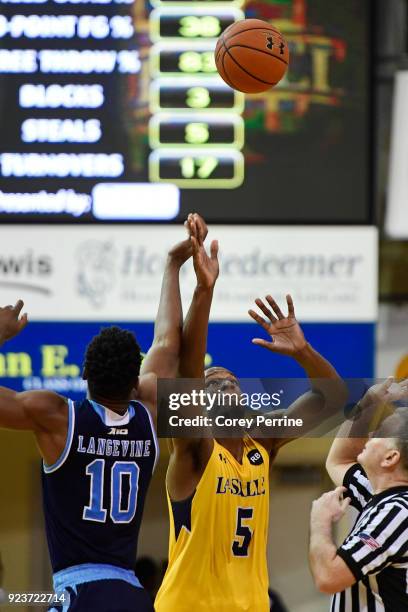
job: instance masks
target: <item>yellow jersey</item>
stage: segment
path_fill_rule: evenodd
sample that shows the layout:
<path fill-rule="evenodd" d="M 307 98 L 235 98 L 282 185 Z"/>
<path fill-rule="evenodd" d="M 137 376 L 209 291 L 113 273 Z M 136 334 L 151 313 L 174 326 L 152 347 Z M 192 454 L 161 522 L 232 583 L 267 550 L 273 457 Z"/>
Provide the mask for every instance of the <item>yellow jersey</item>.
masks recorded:
<path fill-rule="evenodd" d="M 269 513 L 269 455 L 263 446 L 246 436 L 244 440 L 244 450 L 241 465 L 226 448 L 215 441 L 213 451 L 195 492 L 189 499 L 181 502 L 172 502 L 167 494 L 170 518 L 169 563 L 164 579 L 155 602 L 155 612 L 269 612 L 268 577 L 266 553 Z"/>

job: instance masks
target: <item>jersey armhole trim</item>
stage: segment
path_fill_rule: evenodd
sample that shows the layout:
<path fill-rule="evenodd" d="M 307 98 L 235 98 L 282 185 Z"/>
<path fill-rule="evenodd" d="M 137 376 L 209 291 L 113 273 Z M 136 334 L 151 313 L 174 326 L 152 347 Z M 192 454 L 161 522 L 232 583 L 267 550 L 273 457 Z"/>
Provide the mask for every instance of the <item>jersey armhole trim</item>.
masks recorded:
<path fill-rule="evenodd" d="M 152 416 L 148 407 L 138 400 L 137 399 L 137 403 L 141 405 L 145 410 L 147 414 L 150 423 L 151 429 L 156 451 L 155 458 L 152 470 L 152 475 L 154 472 L 159 458 L 160 452 L 160 451 L 156 430 L 153 421 Z"/>
<path fill-rule="evenodd" d="M 75 413 L 74 404 L 72 400 L 68 399 L 68 429 L 66 441 L 64 449 L 62 453 L 55 463 L 51 465 L 47 465 L 43 459 L 43 468 L 45 473 L 48 474 L 53 472 L 60 468 L 66 460 L 70 452 L 72 443 L 75 426 Z"/>

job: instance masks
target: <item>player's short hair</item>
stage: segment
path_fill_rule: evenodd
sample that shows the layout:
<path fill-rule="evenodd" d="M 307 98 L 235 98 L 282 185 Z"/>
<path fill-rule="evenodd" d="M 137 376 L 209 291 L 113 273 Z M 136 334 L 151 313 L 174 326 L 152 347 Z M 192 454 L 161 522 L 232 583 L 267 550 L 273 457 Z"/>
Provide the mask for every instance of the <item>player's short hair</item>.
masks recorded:
<path fill-rule="evenodd" d="M 221 372 L 229 374 L 235 378 L 236 378 L 235 374 L 233 372 L 226 368 L 221 366 L 214 366 L 207 368 L 204 372 L 205 378 L 209 377 L 218 372 Z"/>
<path fill-rule="evenodd" d="M 102 329 L 91 341 L 86 350 L 84 365 L 84 375 L 88 382 L 88 387 L 91 395 L 97 395 L 109 399 L 127 399 L 132 389 L 137 383 L 142 359 L 140 348 L 133 333 L 115 326 Z"/>

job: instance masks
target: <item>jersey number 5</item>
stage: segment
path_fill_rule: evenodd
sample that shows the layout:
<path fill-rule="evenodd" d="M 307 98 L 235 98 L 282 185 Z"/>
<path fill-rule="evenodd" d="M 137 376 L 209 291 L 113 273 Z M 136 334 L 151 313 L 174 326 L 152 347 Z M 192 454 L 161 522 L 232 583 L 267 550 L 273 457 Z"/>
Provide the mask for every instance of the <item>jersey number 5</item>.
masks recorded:
<path fill-rule="evenodd" d="M 239 507 L 237 510 L 237 518 L 235 534 L 236 537 L 233 542 L 232 549 L 234 556 L 243 557 L 248 557 L 248 549 L 252 538 L 253 532 L 249 526 L 243 523 L 245 520 L 249 520 L 253 518 L 253 508 L 245 508 Z"/>
<path fill-rule="evenodd" d="M 110 505 L 110 517 L 114 523 L 130 523 L 136 513 L 139 473 L 139 468 L 137 464 L 133 462 L 122 462 L 118 461 L 113 464 L 109 475 L 110 479 L 110 484 L 109 489 L 111 494 Z M 105 459 L 96 459 L 86 467 L 86 474 L 91 477 L 89 505 L 84 507 L 83 514 L 83 520 L 106 523 L 107 511 L 104 507 L 104 495 L 105 463 Z M 126 478 L 129 482 L 125 490 L 124 481 Z"/>

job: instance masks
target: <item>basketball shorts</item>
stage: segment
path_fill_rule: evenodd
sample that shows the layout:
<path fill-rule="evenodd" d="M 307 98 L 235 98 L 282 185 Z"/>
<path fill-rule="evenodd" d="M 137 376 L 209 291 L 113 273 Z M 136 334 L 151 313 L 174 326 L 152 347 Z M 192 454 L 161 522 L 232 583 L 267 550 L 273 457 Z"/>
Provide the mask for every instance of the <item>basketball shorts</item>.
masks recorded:
<path fill-rule="evenodd" d="M 64 604 L 54 605 L 48 609 L 48 612 L 154 612 L 153 604 L 148 594 L 143 588 L 137 587 L 123 580 L 117 579 L 110 579 L 106 580 L 99 580 L 70 586 L 65 589 L 67 596 Z"/>

